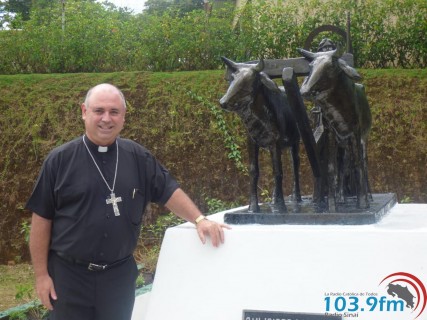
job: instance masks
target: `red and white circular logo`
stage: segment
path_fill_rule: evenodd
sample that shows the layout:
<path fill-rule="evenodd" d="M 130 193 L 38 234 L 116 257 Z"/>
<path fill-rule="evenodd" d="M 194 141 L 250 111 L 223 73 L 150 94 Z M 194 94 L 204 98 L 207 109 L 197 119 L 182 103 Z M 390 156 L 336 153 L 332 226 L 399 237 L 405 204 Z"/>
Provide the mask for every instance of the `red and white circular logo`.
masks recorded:
<path fill-rule="evenodd" d="M 387 276 L 381 281 L 379 285 L 383 284 L 385 282 L 387 285 L 387 293 L 393 297 L 395 297 L 405 301 L 406 307 L 412 309 L 412 312 L 417 312 L 415 319 L 417 318 L 424 312 L 426 305 L 427 292 L 425 287 L 421 280 L 412 274 L 404 272 L 397 272 Z"/>

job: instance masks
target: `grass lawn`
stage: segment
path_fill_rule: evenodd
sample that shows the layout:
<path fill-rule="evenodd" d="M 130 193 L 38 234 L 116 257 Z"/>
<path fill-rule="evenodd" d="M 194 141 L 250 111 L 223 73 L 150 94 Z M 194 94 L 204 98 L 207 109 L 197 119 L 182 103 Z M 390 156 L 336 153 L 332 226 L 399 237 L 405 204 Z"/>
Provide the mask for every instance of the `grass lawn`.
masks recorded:
<path fill-rule="evenodd" d="M 34 276 L 32 266 L 28 264 L 19 264 L 11 266 L 5 265 L 0 265 L 0 311 L 4 311 L 8 309 L 31 301 L 37 298 L 34 289 Z"/>

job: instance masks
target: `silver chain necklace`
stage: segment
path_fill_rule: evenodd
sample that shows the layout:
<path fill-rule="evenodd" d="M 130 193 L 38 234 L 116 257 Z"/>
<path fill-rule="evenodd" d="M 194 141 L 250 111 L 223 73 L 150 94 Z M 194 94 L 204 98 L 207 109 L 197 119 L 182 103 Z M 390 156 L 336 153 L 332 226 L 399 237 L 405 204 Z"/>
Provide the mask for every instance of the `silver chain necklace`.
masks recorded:
<path fill-rule="evenodd" d="M 92 154 L 85 140 L 85 135 L 83 135 L 83 142 L 87 150 L 103 180 L 107 186 L 111 193 L 109 198 L 106 199 L 106 204 L 111 204 L 113 205 L 113 209 L 115 216 L 120 216 L 119 208 L 117 203 L 122 202 L 122 198 L 120 197 L 116 197 L 114 191 L 116 180 L 118 168 L 118 161 L 119 155 L 118 142 L 116 138 L 116 163 L 113 184 L 112 188 L 111 189 L 109 185 L 101 171 Z"/>

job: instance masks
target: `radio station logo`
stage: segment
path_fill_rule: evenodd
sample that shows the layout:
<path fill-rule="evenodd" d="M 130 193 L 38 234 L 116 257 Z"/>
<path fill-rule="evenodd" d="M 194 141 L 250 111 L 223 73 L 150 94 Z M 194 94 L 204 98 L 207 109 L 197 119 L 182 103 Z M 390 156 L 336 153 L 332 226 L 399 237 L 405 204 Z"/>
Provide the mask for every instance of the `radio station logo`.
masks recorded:
<path fill-rule="evenodd" d="M 388 275 L 379 282 L 378 286 L 382 290 L 372 291 L 355 291 L 325 292 L 324 303 L 325 301 L 325 315 L 329 316 L 349 318 L 357 318 L 363 314 L 367 317 L 369 313 L 384 312 L 389 312 L 405 314 L 414 320 L 420 317 L 425 312 L 427 301 L 427 293 L 426 288 L 422 281 L 414 275 L 406 272 L 396 272 Z"/>
<path fill-rule="evenodd" d="M 416 312 L 416 315 L 414 319 L 416 319 L 425 311 L 427 300 L 427 294 L 426 289 L 423 283 L 415 276 L 409 273 L 403 272 L 397 272 L 399 273 L 394 273 L 387 276 L 381 281 L 379 285 L 386 283 L 387 285 L 387 294 L 393 297 L 396 297 L 406 302 L 406 307 L 412 309 L 412 312 Z"/>

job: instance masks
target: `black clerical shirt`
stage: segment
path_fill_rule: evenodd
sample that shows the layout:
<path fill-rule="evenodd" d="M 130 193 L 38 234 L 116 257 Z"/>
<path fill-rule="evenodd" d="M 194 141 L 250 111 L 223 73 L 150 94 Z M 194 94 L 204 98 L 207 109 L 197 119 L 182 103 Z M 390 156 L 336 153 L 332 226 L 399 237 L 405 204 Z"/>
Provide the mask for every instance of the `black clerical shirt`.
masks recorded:
<path fill-rule="evenodd" d="M 52 220 L 51 250 L 59 251 L 78 259 L 99 263 L 111 263 L 132 254 L 136 246 L 144 210 L 149 202 L 165 204 L 178 187 L 177 183 L 165 168 L 142 146 L 130 140 L 117 138 L 119 154 L 117 176 L 114 191 L 116 197 L 121 197 L 121 202 L 117 202 L 120 215 L 116 216 L 113 210 L 113 205 L 107 203 L 111 193 L 94 163 L 80 137 L 53 150 L 46 158 L 32 194 L 25 207 L 44 218 Z M 99 152 L 98 147 L 85 137 L 86 142 L 110 188 L 113 186 L 117 152 L 115 143 L 108 147 L 108 152 Z"/>

